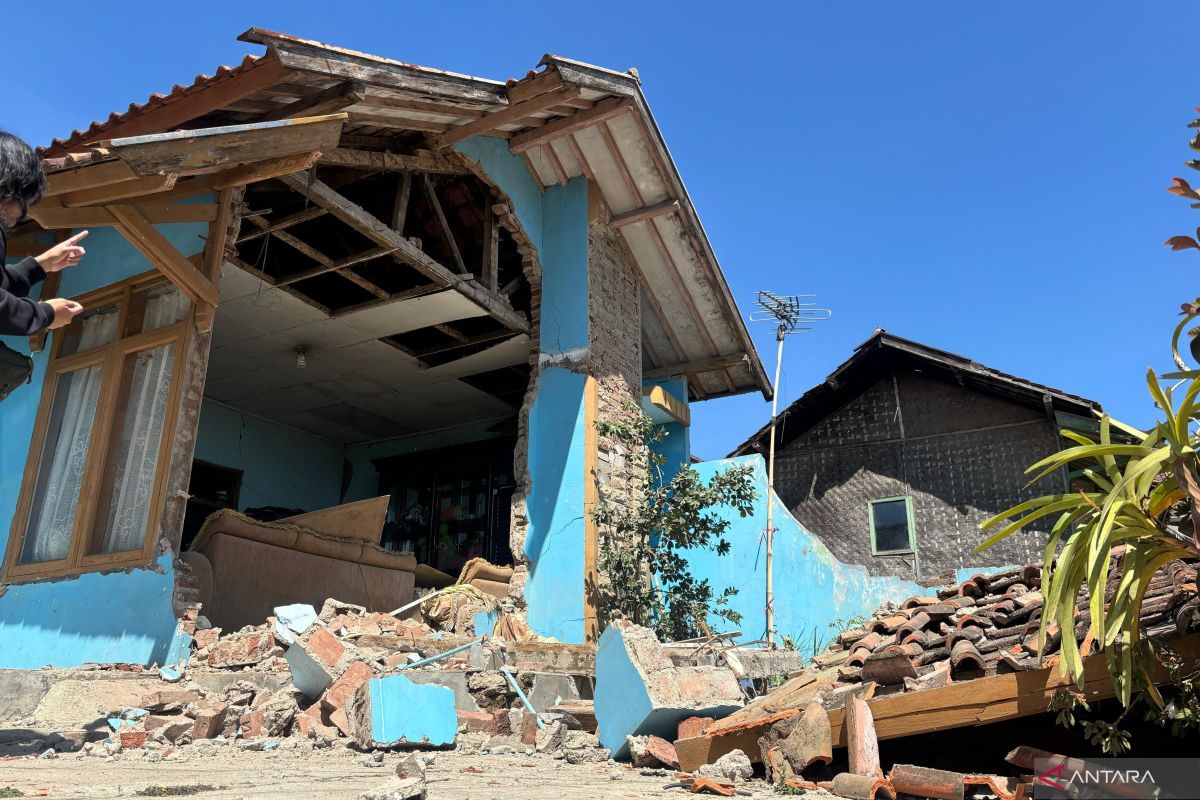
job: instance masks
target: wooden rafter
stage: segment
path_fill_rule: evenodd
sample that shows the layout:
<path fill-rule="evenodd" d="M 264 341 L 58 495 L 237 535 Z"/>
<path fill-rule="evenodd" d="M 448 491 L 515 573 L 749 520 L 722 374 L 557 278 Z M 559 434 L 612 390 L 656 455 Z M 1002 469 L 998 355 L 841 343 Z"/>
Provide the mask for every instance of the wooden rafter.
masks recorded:
<path fill-rule="evenodd" d="M 78 169 L 50 172 L 47 176 L 47 189 L 43 198 L 49 198 L 68 193 L 110 185 L 138 177 L 129 164 L 120 160 L 114 160 Z"/>
<path fill-rule="evenodd" d="M 749 366 L 749 357 L 744 353 L 738 353 L 708 359 L 655 368 L 643 371 L 643 379 L 647 380 L 677 377 L 689 377 L 706 373 L 720 371 L 739 366 Z"/>
<path fill-rule="evenodd" d="M 469 272 L 465 265 L 453 231 L 450 225 L 439 200 L 432 180 L 428 174 L 423 174 L 423 183 L 427 198 L 433 209 L 444 237 L 450 249 L 457 272 L 465 274 Z"/>
<path fill-rule="evenodd" d="M 105 207 L 61 208 L 39 206 L 30 209 L 30 215 L 41 227 L 49 230 L 56 229 L 108 227 L 117 225 L 117 221 Z M 157 224 L 196 222 L 211 222 L 217 217 L 218 206 L 212 203 L 177 205 L 157 204 L 139 205 L 139 209 L 150 222 Z M 10 254 L 15 254 L 12 248 L 10 241 Z"/>
<path fill-rule="evenodd" d="M 434 154 L 399 154 L 388 152 L 374 152 L 343 148 L 338 148 L 322 154 L 320 164 L 369 169 L 385 172 L 406 171 L 416 171 L 440 174 L 468 174 L 469 170 L 462 164 L 450 158 Z"/>
<path fill-rule="evenodd" d="M 288 175 L 281 178 L 284 183 L 316 204 L 326 208 L 336 217 L 342 220 L 379 245 L 394 248 L 403 261 L 438 283 L 453 288 L 476 303 L 510 330 L 528 333 L 530 328 L 528 321 L 516 313 L 508 302 L 471 280 L 452 273 L 386 224 L 364 209 L 338 193 L 322 182 L 309 176 Z"/>
<path fill-rule="evenodd" d="M 679 208 L 678 200 L 671 198 L 654 204 L 615 215 L 609 220 L 612 228 L 619 228 L 636 223 L 651 220 L 657 217 L 676 212 Z"/>
<path fill-rule="evenodd" d="M 111 205 L 106 208 L 118 221 L 117 230 L 153 264 L 159 269 L 194 302 L 204 302 L 215 306 L 219 299 L 219 291 L 216 284 L 198 269 L 171 244 L 137 208 L 125 205 Z"/>
<path fill-rule="evenodd" d="M 300 116 L 314 116 L 338 111 L 361 102 L 366 98 L 365 84 L 359 81 L 345 81 L 267 113 L 256 121 L 261 122 L 279 120 Z"/>
<path fill-rule="evenodd" d="M 239 244 L 244 243 L 316 218 L 328 213 L 325 209 L 317 207 L 311 207 L 278 220 L 271 222 L 258 230 L 239 237 L 236 242 Z M 249 219 L 253 222 L 257 218 L 248 213 L 244 218 Z"/>
<path fill-rule="evenodd" d="M 548 143 L 541 151 L 545 153 L 548 160 L 559 184 L 566 187 L 570 179 L 565 168 L 551 144 L 552 143 Z"/>
<path fill-rule="evenodd" d="M 469 346 L 512 337 L 514 333 L 510 329 L 500 331 L 493 331 L 468 337 L 454 337 L 455 341 L 451 343 L 433 346 L 419 350 L 408 351 L 415 357 L 423 359 L 433 355 L 437 355 Z M 440 329 L 439 326 L 431 326 Z"/>
<path fill-rule="evenodd" d="M 493 132 L 500 126 L 516 122 L 535 113 L 577 97 L 579 93 L 578 87 L 562 86 L 558 88 L 530 98 L 462 125 L 454 127 L 444 133 L 426 139 L 422 146 L 434 150 L 441 150 L 472 136 Z"/>
<path fill-rule="evenodd" d="M 349 266 L 387 254 L 392 251 L 384 248 L 378 248 L 338 260 L 332 259 L 312 246 L 283 230 L 276 230 L 272 234 L 278 239 L 317 263 L 321 266 L 294 274 L 278 280 L 275 285 L 281 286 L 293 284 L 306 279 L 333 272 L 381 299 L 390 297 L 388 292 L 369 280 L 351 270 Z M 247 217 L 252 224 L 264 227 L 268 226 L 267 222 L 258 217 Z"/>
<path fill-rule="evenodd" d="M 64 193 L 52 199 L 55 204 L 65 207 L 77 207 L 108 203 L 140 196 L 155 194 L 172 189 L 175 185 L 178 176 L 174 172 L 163 175 L 135 178 Z"/>
<path fill-rule="evenodd" d="M 405 225 L 411 196 L 412 172 L 405 172 L 398 183 L 396 195 L 394 201 L 391 227 L 398 233 L 402 235 Z"/>
<path fill-rule="evenodd" d="M 555 138 L 574 133 L 597 123 L 628 112 L 635 107 L 632 98 L 609 98 L 586 110 L 582 110 L 571 116 L 562 118 L 525 133 L 518 134 L 510 140 L 509 147 L 512 152 L 521 153 Z"/>

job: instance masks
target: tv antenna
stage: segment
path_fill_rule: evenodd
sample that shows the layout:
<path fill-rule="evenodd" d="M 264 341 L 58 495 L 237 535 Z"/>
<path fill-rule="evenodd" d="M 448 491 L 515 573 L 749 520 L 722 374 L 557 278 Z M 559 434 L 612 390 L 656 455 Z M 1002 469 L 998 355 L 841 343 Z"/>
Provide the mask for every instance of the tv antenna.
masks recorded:
<path fill-rule="evenodd" d="M 778 411 L 778 393 L 784 342 L 787 335 L 811 331 L 811 323 L 829 319 L 833 313 L 830 309 L 817 307 L 815 302 L 807 300 L 816 296 L 811 294 L 795 295 L 777 295 L 771 292 L 759 291 L 756 297 L 757 311 L 753 312 L 750 318 L 752 322 L 771 322 L 776 323 L 777 355 L 772 392 L 772 405 L 768 465 L 766 540 L 766 640 L 769 648 L 775 647 L 775 629 L 773 599 L 773 520 L 772 515 L 773 501 L 775 443 Z"/>

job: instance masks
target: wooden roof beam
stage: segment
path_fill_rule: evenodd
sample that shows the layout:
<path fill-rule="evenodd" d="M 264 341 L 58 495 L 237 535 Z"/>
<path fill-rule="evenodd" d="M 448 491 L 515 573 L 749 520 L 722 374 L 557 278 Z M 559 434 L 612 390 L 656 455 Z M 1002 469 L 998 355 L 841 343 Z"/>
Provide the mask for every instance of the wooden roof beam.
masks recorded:
<path fill-rule="evenodd" d="M 433 183 L 428 174 L 423 174 L 423 183 L 427 197 L 434 211 L 444 237 L 450 249 L 457 271 L 464 274 L 468 273 L 453 231 L 450 226 L 441 204 L 438 198 Z"/>
<path fill-rule="evenodd" d="M 382 172 L 415 171 L 439 174 L 469 174 L 468 168 L 459 162 L 438 154 L 399 154 L 387 152 L 373 152 L 342 148 L 321 153 L 319 164 L 377 170 Z"/>
<path fill-rule="evenodd" d="M 679 203 L 677 199 L 671 198 L 652 205 L 614 215 L 610 221 L 611 227 L 619 229 L 625 226 L 650 220 L 679 210 Z"/>
<path fill-rule="evenodd" d="M 105 207 L 61 208 L 38 206 L 30 209 L 29 214 L 41 227 L 47 230 L 115 226 L 119 223 Z M 195 222 L 211 222 L 217 218 L 217 204 L 186 204 L 182 205 L 150 204 L 137 206 L 143 215 L 153 224 L 161 224 Z M 10 240 L 10 255 L 17 255 L 12 246 L 14 240 Z"/>
<path fill-rule="evenodd" d="M 597 123 L 602 122 L 629 111 L 635 107 L 632 98 L 611 98 L 598 103 L 590 109 L 580 111 L 568 117 L 564 117 L 525 133 L 518 134 L 509 141 L 510 151 L 514 153 L 521 153 L 555 138 L 577 132 Z"/>
<path fill-rule="evenodd" d="M 273 222 L 268 222 L 251 214 L 246 214 L 242 217 L 257 225 L 260 220 L 264 224 L 259 230 L 240 237 L 236 240 L 237 244 L 253 240 L 277 231 L 282 230 L 318 217 L 328 213 L 325 209 L 318 207 L 311 207 Z"/>
<path fill-rule="evenodd" d="M 360 81 L 349 80 L 338 84 L 309 96 L 300 99 L 268 113 L 259 118 L 258 122 L 281 120 L 301 116 L 317 116 L 340 111 L 345 108 L 364 101 L 367 96 L 365 84 Z"/>
<path fill-rule="evenodd" d="M 643 371 L 643 380 L 651 380 L 669 378 L 689 377 L 712 372 L 721 371 L 740 366 L 749 366 L 749 358 L 744 352 L 707 359 L 689 362 L 663 367 Z"/>
<path fill-rule="evenodd" d="M 515 104 L 462 125 L 454 127 L 444 133 L 426 139 L 422 147 L 434 150 L 442 150 L 472 136 L 487 133 L 494 130 L 499 126 L 516 122 L 539 111 L 545 110 L 579 96 L 579 88 L 572 86 L 563 86 Z"/>
<path fill-rule="evenodd" d="M 111 205 L 106 208 L 118 221 L 117 228 L 121 235 L 161 271 L 195 303 L 207 303 L 215 307 L 219 300 L 218 286 L 198 269 L 172 245 L 137 208 L 126 205 Z"/>
<path fill-rule="evenodd" d="M 437 262 L 396 231 L 367 211 L 330 188 L 327 184 L 309 176 L 287 175 L 279 179 L 291 188 L 327 210 L 381 246 L 393 248 L 404 262 L 438 283 L 453 288 L 476 303 L 510 330 L 526 333 L 530 330 L 529 322 L 515 312 L 509 303 L 469 278 L 455 274 Z"/>
<path fill-rule="evenodd" d="M 172 189 L 175 185 L 178 176 L 175 172 L 163 175 L 135 178 L 65 193 L 56 198 L 58 204 L 65 207 L 76 207 L 94 205 L 163 192 Z"/>

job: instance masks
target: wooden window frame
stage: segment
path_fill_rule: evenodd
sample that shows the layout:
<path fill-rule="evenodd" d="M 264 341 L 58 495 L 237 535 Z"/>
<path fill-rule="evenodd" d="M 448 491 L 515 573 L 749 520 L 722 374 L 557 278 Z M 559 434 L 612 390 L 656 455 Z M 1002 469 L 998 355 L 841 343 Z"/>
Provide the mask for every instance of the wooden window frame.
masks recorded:
<path fill-rule="evenodd" d="M 912 555 L 916 553 L 916 534 L 913 510 L 912 496 L 905 495 L 867 500 L 867 506 L 870 535 L 871 556 Z M 904 500 L 908 530 L 908 549 L 878 550 L 876 546 L 876 540 L 874 518 L 874 505 L 884 503 Z"/>
<path fill-rule="evenodd" d="M 165 494 L 187 363 L 194 330 L 196 303 L 192 303 L 182 321 L 151 331 L 125 335 L 133 294 L 173 284 L 160 271 L 150 270 L 77 297 L 86 312 L 120 301 L 116 341 L 67 356 L 61 355 L 67 327 L 52 332 L 52 348 L 45 375 L 16 510 L 13 517 L 3 571 L 3 583 L 12 584 L 145 564 L 153 559 L 165 503 Z M 119 402 L 123 381 L 125 359 L 131 354 L 174 343 L 175 355 L 143 545 L 140 549 L 116 553 L 89 553 L 107 509 L 99 509 L 99 499 L 109 462 L 109 444 L 115 427 L 123 421 L 124 408 Z M 67 557 L 58 560 L 26 564 L 19 563 L 26 537 L 33 496 L 48 431 L 51 408 L 60 378 L 64 373 L 102 363 L 104 369 Z"/>

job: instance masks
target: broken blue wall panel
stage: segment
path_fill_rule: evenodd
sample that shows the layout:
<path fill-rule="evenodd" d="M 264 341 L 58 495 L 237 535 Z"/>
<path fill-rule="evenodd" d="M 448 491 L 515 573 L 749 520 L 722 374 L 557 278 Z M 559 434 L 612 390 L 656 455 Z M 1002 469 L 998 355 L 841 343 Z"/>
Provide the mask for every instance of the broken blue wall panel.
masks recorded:
<path fill-rule="evenodd" d="M 899 602 L 910 596 L 929 594 L 929 589 L 909 580 L 888 576 L 871 575 L 865 566 L 842 563 L 813 533 L 807 530 L 772 492 L 774 537 L 773 554 L 775 624 L 778 637 L 789 636 L 798 643 L 815 640 L 823 647 L 837 632 L 831 623 L 870 614 L 885 601 Z M 716 595 L 732 585 L 740 592 L 730 599 L 729 607 L 743 616 L 737 624 L 711 614 L 707 620 L 714 632 L 745 631 L 754 638 L 765 632 L 765 546 L 767 478 L 766 462 L 759 454 L 693 464 L 704 482 L 730 466 L 750 466 L 757 495 L 751 516 L 742 517 L 730 506 L 716 511 L 731 524 L 725 536 L 732 546 L 728 555 L 720 556 L 710 550 L 690 550 L 685 554 L 696 580 L 708 580 Z M 984 568 L 968 567 L 961 570 L 955 580 L 963 580 Z"/>
<path fill-rule="evenodd" d="M 291 676 L 292 682 L 296 689 L 310 699 L 317 700 L 332 684 L 334 679 L 327 669 L 317 662 L 300 643 L 296 642 L 289 646 L 285 654 Z"/>
<path fill-rule="evenodd" d="M 426 744 L 432 746 L 443 746 L 453 744 L 458 730 L 458 722 L 453 691 L 447 687 L 435 685 L 418 685 L 401 674 L 378 678 L 370 678 L 356 694 L 348 713 L 353 737 L 361 747 L 389 747 L 405 744 Z"/>

